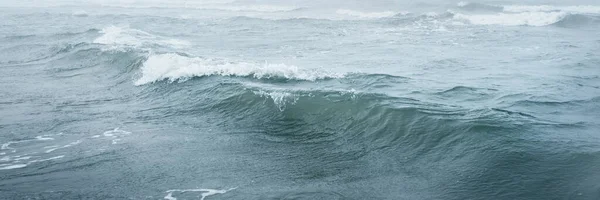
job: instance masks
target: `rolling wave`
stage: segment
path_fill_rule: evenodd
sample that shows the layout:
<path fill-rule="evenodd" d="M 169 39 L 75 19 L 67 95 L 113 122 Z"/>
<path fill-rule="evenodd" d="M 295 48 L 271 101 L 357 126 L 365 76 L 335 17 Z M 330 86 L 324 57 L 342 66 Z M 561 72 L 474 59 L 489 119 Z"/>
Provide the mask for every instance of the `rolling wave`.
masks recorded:
<path fill-rule="evenodd" d="M 208 112 L 221 114 L 228 124 L 237 124 L 241 130 L 251 130 L 262 135 L 263 139 L 275 142 L 294 143 L 312 143 L 335 142 L 359 144 L 364 143 L 369 144 L 368 149 L 360 149 L 366 153 L 381 148 L 395 147 L 408 148 L 411 155 L 418 156 L 428 150 L 442 148 L 450 143 L 459 142 L 461 137 L 469 137 L 465 132 L 488 130 L 488 131 L 521 128 L 530 121 L 540 122 L 535 117 L 524 113 L 513 112 L 501 109 L 486 109 L 470 110 L 421 101 L 416 99 L 401 97 L 394 97 L 382 94 L 347 91 L 315 90 L 266 90 L 262 88 L 249 88 L 240 84 L 226 85 L 219 84 L 200 92 L 205 96 L 211 96 L 212 101 L 202 102 L 203 106 L 182 107 L 181 113 L 195 114 Z M 443 142 L 434 142 L 448 137 L 453 139 Z M 422 142 L 428 139 L 432 142 Z"/>

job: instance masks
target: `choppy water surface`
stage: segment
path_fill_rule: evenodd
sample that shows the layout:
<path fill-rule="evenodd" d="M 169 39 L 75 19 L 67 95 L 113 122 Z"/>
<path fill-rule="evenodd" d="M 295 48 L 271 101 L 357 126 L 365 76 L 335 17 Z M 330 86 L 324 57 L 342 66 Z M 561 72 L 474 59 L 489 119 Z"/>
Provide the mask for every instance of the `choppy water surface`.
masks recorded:
<path fill-rule="evenodd" d="M 424 199 L 600 199 L 600 3 L 596 1 L 391 1 L 49 1 L 2 1 L 0 5 L 0 199 Z"/>

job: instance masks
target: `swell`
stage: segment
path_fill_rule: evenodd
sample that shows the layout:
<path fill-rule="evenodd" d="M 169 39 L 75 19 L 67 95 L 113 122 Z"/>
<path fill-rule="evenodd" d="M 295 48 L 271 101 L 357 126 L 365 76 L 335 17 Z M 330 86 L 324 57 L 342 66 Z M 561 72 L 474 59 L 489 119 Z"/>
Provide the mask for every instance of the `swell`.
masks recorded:
<path fill-rule="evenodd" d="M 88 29 L 87 31 L 79 32 L 68 32 L 56 33 L 48 35 L 21 35 L 7 36 L 1 39 L 4 43 L 11 45 L 0 50 L 0 56 L 5 57 L 0 63 L 1 64 L 13 65 L 26 64 L 45 62 L 60 56 L 77 51 L 92 48 L 99 48 L 90 43 L 81 40 L 80 38 L 93 36 L 98 33 L 99 29 Z"/>
<path fill-rule="evenodd" d="M 500 109 L 481 109 L 473 110 L 432 103 L 410 98 L 388 96 L 383 94 L 348 91 L 322 90 L 269 90 L 262 88 L 248 87 L 240 83 L 225 83 L 217 77 L 178 84 L 170 84 L 150 85 L 143 99 L 154 102 L 162 102 L 151 112 L 169 112 L 159 118 L 217 114 L 216 123 L 234 132 L 242 131 L 267 141 L 281 143 L 301 143 L 305 144 L 328 143 L 345 144 L 352 148 L 362 148 L 363 154 L 380 149 L 390 148 L 394 149 L 401 148 L 413 153 L 407 153 L 415 157 L 425 154 L 429 151 L 450 148 L 454 145 L 475 145 L 461 142 L 461 138 L 465 139 L 474 133 L 487 133 L 502 130 L 510 130 L 528 127 L 535 123 L 553 125 L 537 119 L 533 116 Z"/>

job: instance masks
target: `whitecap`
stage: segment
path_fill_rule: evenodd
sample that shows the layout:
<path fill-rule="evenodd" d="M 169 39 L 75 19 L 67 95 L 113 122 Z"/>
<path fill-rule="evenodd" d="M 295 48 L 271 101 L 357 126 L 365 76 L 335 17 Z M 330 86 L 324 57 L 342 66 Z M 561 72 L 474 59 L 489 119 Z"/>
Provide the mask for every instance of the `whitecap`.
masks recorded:
<path fill-rule="evenodd" d="M 201 58 L 199 57 L 188 57 L 172 53 L 160 54 L 151 55 L 143 64 L 141 71 L 142 77 L 135 82 L 135 85 L 142 85 L 167 79 L 171 81 L 182 80 L 193 77 L 197 77 L 217 75 L 222 76 L 251 76 L 258 79 L 267 78 L 281 78 L 297 80 L 315 81 L 319 79 L 344 77 L 340 74 L 323 72 L 316 70 L 304 70 L 292 65 L 263 63 L 263 64 L 248 62 L 229 62 L 221 60 Z"/>

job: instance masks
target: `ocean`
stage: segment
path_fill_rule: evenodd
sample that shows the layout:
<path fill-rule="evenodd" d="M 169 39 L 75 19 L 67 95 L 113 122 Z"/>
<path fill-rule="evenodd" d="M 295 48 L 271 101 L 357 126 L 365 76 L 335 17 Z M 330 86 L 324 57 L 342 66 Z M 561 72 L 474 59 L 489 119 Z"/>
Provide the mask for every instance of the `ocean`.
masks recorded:
<path fill-rule="evenodd" d="M 0 6 L 0 199 L 202 199 L 292 199 L 505 200 L 600 200 L 600 1 L 516 0 L 477 1 L 407 0 L 236 0 L 230 1 L 104 0 L 2 0 Z"/>

